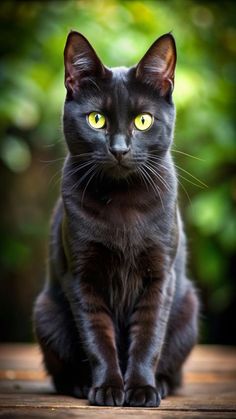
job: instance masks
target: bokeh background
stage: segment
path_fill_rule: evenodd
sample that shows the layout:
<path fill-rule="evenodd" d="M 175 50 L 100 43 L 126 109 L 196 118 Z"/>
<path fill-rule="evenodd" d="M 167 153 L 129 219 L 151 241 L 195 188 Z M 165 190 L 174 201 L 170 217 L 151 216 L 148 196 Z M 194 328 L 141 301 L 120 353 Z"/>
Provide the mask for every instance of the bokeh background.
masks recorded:
<path fill-rule="evenodd" d="M 235 212 L 236 190 L 236 150 L 234 116 L 235 112 L 236 50 L 236 1 L 157 1 L 80 0 L 76 1 L 0 1 L 0 42 L 1 48 L 0 81 L 1 86 L 0 101 L 0 259 L 1 263 L 0 276 L 0 337 L 2 341 L 33 341 L 31 314 L 33 301 L 42 286 L 44 278 L 50 215 L 60 188 L 60 171 L 66 151 L 64 145 L 61 124 L 61 116 L 65 92 L 63 82 L 63 50 L 66 37 L 69 29 L 77 29 L 89 39 L 107 66 L 132 65 L 139 60 L 153 41 L 163 33 L 173 31 L 178 46 L 178 62 L 174 97 L 177 108 L 177 121 L 173 155 L 178 169 L 180 185 L 180 201 L 189 241 L 189 273 L 197 285 L 202 302 L 201 327 L 200 341 L 206 343 L 236 344 L 235 324 L 236 308 L 235 277 L 236 223 Z"/>

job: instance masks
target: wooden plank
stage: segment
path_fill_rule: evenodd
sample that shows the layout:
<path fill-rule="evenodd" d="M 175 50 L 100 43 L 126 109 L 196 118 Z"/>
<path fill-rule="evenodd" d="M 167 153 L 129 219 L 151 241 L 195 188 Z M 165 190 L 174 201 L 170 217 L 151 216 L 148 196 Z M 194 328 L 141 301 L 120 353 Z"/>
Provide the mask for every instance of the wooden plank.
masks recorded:
<path fill-rule="evenodd" d="M 232 387 L 232 383 L 219 383 L 213 384 L 206 383 L 196 384 L 192 383 L 187 385 L 182 388 L 178 395 L 169 397 L 162 401 L 160 408 L 157 410 L 169 410 L 192 411 L 232 411 L 236 412 L 236 389 Z M 56 408 L 79 408 L 94 409 L 94 407 L 88 405 L 87 401 L 66 396 L 58 396 L 49 391 L 37 391 L 37 386 L 32 388 L 31 392 L 11 392 L 1 393 L 0 398 L 0 406 L 5 407 L 22 407 L 27 406 L 41 408 L 39 407 Z"/>
<path fill-rule="evenodd" d="M 123 416 L 127 419 L 136 418 L 189 418 L 236 418 L 236 348 L 231 348 L 200 346 L 196 347 L 186 364 L 184 385 L 177 395 L 163 400 L 160 407 L 156 409 L 99 407 L 89 406 L 87 400 L 81 400 L 69 397 L 55 395 L 49 379 L 43 370 L 41 355 L 36 345 L 1 345 L 0 350 L 0 418 L 66 418 L 75 417 L 90 419 L 104 416 L 104 419 L 111 419 Z"/>
<path fill-rule="evenodd" d="M 46 375 L 43 368 L 42 360 L 40 351 L 37 345 L 26 345 L 22 344 L 12 345 L 5 344 L 0 346 L 0 379 L 39 380 L 46 380 Z M 187 381 L 194 379 L 198 375 L 200 380 L 202 378 L 207 379 L 207 374 L 211 377 L 219 373 L 234 379 L 236 375 L 236 349 L 229 347 L 212 346 L 202 345 L 195 348 L 185 365 L 185 376 Z"/>
<path fill-rule="evenodd" d="M 222 372 L 228 372 L 228 371 L 236 373 L 236 348 L 232 347 L 225 347 L 213 345 L 198 345 L 192 352 L 187 361 L 185 365 L 185 371 L 198 371 L 211 372 L 215 371 Z"/>
<path fill-rule="evenodd" d="M 25 371 L 32 371 L 39 372 L 41 375 L 43 372 L 43 380 L 45 377 L 45 373 L 44 375 L 41 353 L 38 345 L 14 344 L 15 345 L 4 344 L 0 344 L 0 371 L 13 370 L 17 371 L 22 369 Z"/>
<path fill-rule="evenodd" d="M 75 418 L 82 419 L 96 419 L 100 418 L 107 419 L 155 419 L 194 419 L 198 418 L 205 419 L 235 419 L 236 417 L 234 412 L 224 412 L 222 416 L 222 412 L 195 412 L 173 411 L 169 412 L 165 411 L 157 411 L 156 409 L 150 410 L 132 409 L 128 411 L 128 409 L 117 410 L 117 407 L 110 410 L 102 408 L 98 408 L 93 411 L 81 411 L 75 408 L 69 409 L 50 409 L 50 410 L 42 408 L 38 409 L 30 408 L 12 408 L 1 411 L 0 409 L 0 418 L 5 419 L 46 419 L 50 418 L 55 419 L 71 419 Z"/>

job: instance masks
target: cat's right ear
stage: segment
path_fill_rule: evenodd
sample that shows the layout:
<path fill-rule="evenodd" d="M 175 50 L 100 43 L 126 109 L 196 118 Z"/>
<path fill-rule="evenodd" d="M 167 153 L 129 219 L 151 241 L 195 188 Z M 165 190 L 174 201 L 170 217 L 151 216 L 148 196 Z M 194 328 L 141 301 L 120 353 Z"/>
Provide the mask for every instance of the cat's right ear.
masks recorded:
<path fill-rule="evenodd" d="M 72 93 L 78 92 L 82 84 L 85 79 L 92 79 L 98 77 L 104 77 L 107 71 L 91 45 L 83 35 L 75 31 L 71 31 L 68 35 L 64 51 L 65 79 L 65 86 L 68 92 L 74 94 Z"/>

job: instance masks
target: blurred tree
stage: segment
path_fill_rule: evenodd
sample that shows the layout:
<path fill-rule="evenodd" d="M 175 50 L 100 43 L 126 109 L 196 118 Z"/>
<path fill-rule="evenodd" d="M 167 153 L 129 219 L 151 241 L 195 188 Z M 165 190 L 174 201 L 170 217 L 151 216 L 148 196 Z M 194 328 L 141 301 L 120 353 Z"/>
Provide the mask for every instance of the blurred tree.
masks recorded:
<path fill-rule="evenodd" d="M 159 35 L 172 30 L 176 38 L 178 50 L 178 62 L 176 78 L 175 101 L 177 108 L 177 120 L 175 142 L 173 153 L 177 168 L 180 184 L 180 198 L 189 239 L 189 273 L 195 279 L 203 301 L 202 338 L 203 342 L 235 343 L 236 335 L 234 321 L 236 308 L 235 285 L 233 278 L 235 271 L 236 227 L 235 209 L 236 191 L 235 159 L 236 155 L 234 118 L 235 106 L 236 50 L 235 1 L 225 1 L 222 11 L 222 2 L 177 0 L 163 2 L 157 1 L 80 0 L 76 1 L 2 1 L 0 9 L 0 41 L 1 47 L 0 80 L 1 91 L 0 100 L 0 156 L 1 196 L 0 243 L 1 277 L 0 282 L 1 340 L 32 340 L 31 323 L 32 302 L 42 283 L 45 270 L 46 247 L 50 213 L 58 193 L 61 167 L 65 151 L 60 121 L 61 110 L 64 98 L 63 73 L 63 49 L 67 33 L 72 28 L 79 30 L 90 40 L 107 66 L 131 65 L 138 61 L 147 48 Z"/>

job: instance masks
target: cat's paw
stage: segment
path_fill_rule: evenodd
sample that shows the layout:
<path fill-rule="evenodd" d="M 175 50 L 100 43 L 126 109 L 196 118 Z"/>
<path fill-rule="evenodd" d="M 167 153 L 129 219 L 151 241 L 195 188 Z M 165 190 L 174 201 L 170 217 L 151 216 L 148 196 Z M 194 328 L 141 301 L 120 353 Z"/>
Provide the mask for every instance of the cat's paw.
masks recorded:
<path fill-rule="evenodd" d="M 161 399 L 163 399 L 167 397 L 169 393 L 169 388 L 167 382 L 164 380 L 160 380 L 162 381 L 158 381 L 156 385 L 157 390 L 161 397 Z"/>
<path fill-rule="evenodd" d="M 86 399 L 88 396 L 89 387 L 87 386 L 77 386 L 77 385 L 73 387 L 72 395 L 77 398 Z"/>
<path fill-rule="evenodd" d="M 125 394 L 123 388 L 117 387 L 107 386 L 103 386 L 105 387 L 93 387 L 90 389 L 88 397 L 90 404 L 94 405 L 103 406 L 121 406 L 124 404 Z"/>
<path fill-rule="evenodd" d="M 67 381 L 61 382 L 56 381 L 54 382 L 56 389 L 57 393 L 62 395 L 66 395 L 78 398 L 85 399 L 88 397 L 88 393 L 89 387 L 86 385 L 81 384 L 76 384 L 65 382 Z"/>
<path fill-rule="evenodd" d="M 147 386 L 134 387 L 127 389 L 125 396 L 125 399 L 126 405 L 131 406 L 135 406 L 154 407 L 158 407 L 160 404 L 161 400 L 161 396 L 157 390 L 157 389 L 151 386 L 147 385 Z"/>

